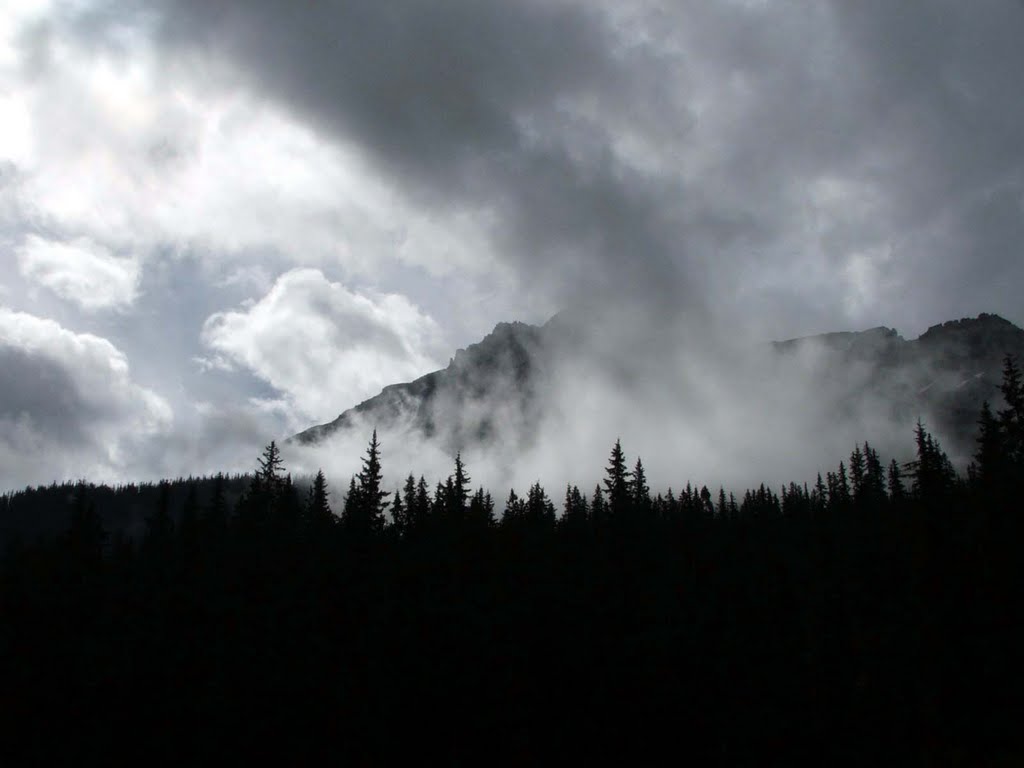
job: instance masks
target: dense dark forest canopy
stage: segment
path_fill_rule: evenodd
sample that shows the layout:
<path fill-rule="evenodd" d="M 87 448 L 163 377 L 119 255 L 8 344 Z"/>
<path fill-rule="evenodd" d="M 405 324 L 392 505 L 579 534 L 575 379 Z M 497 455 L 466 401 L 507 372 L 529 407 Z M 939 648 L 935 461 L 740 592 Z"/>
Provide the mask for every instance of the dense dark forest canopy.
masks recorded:
<path fill-rule="evenodd" d="M 360 470 L 343 493 L 320 473 L 309 484 L 292 482 L 275 443 L 268 445 L 251 476 L 202 478 L 114 488 L 81 483 L 24 490 L 3 497 L 0 651 L 5 763 L 115 754 L 152 759 L 256 756 L 284 746 L 293 761 L 325 754 L 371 765 L 409 755 L 448 763 L 620 759 L 646 763 L 667 757 L 733 765 L 800 759 L 850 763 L 971 764 L 1024 758 L 1017 731 L 1024 711 L 1024 563 L 1018 554 L 1024 532 L 1024 388 L 1016 362 L 1005 358 L 1001 403 L 984 406 L 978 418 L 977 451 L 965 477 L 958 474 L 924 423 L 916 425 L 916 459 L 901 465 L 863 442 L 834 470 L 807 482 L 737 491 L 693 485 L 651 493 L 642 462 L 616 440 L 600 483 L 589 493 L 573 485 L 557 491 L 562 510 L 541 483 L 498 497 L 473 486 L 469 468 L 457 455 L 452 474 L 434 486 L 411 474 L 398 490 L 381 487 L 386 447 L 372 435 Z"/>

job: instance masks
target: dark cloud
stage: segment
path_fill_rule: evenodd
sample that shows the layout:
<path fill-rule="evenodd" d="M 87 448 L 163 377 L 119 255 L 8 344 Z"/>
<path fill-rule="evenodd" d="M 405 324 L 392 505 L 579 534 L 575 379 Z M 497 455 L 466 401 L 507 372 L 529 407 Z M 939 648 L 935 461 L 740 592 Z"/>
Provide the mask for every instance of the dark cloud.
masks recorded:
<path fill-rule="evenodd" d="M 2 346 L 0 350 L 0 421 L 29 420 L 35 437 L 51 441 L 59 441 L 71 448 L 79 448 L 89 442 L 84 426 L 102 417 L 97 404 L 82 397 L 73 373 L 60 363 L 23 350 Z"/>
<path fill-rule="evenodd" d="M 910 299 L 912 314 L 885 306 L 902 291 L 914 289 L 916 273 L 938 264 L 945 274 L 979 258 L 1001 275 L 1021 279 L 1014 217 L 985 213 L 987 189 L 1021 179 L 1024 167 L 1024 111 L 1015 79 L 1024 68 L 1024 12 L 1019 3 L 994 0 L 975 5 L 951 2 L 701 3 L 638 6 L 627 16 L 593 3 L 477 2 L 212 3 L 183 1 L 166 4 L 156 34 L 164 47 L 189 66 L 225 66 L 251 88 L 273 98 L 337 140 L 356 144 L 418 204 L 440 210 L 465 209 L 495 214 L 492 234 L 504 257 L 518 266 L 525 285 L 564 297 L 580 291 L 654 297 L 659 308 L 695 303 L 709 289 L 727 306 L 730 283 L 766 284 L 758 309 L 774 309 L 780 329 L 798 325 L 799 312 L 832 305 L 832 321 L 941 319 L 955 306 L 964 313 L 988 309 L 1019 317 L 1015 298 L 979 288 L 970 307 L 936 285 Z M 795 248 L 820 269 L 842 271 L 851 257 L 875 247 L 892 251 L 857 308 L 842 310 L 846 286 L 810 282 L 797 264 L 798 287 L 774 286 L 764 273 L 792 269 Z M 830 209 L 822 209 L 820 184 L 835 181 Z M 945 226 L 944 247 L 927 235 Z M 808 218 L 820 223 L 819 231 L 807 232 Z"/>
<path fill-rule="evenodd" d="M 71 332 L 53 321 L 0 308 L 0 487 L 7 488 L 27 482 L 43 482 L 90 473 L 109 479 L 121 467 L 133 441 L 161 435 L 173 417 L 165 401 L 153 392 L 137 385 L 122 353 L 107 341 L 96 336 Z"/>

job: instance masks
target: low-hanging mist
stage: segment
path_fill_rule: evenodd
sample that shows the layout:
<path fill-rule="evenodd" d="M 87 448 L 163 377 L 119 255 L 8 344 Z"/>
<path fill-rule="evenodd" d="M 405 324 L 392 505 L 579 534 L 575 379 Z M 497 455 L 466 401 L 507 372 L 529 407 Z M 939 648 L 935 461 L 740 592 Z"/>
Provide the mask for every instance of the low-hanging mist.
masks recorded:
<path fill-rule="evenodd" d="M 801 480 L 811 482 L 847 456 L 853 445 L 868 441 L 886 457 L 909 461 L 914 452 L 913 427 L 918 418 L 937 436 L 961 470 L 970 461 L 976 416 L 983 400 L 997 401 L 1002 356 L 1024 352 L 1024 331 L 994 315 L 936 325 L 916 340 L 906 341 L 893 329 L 881 327 L 858 333 L 838 333 L 774 343 L 711 323 L 653 323 L 638 313 L 575 310 L 558 315 L 542 327 L 502 323 L 480 343 L 458 352 L 447 368 L 405 385 L 394 385 L 326 425 L 311 428 L 289 441 L 284 454 L 298 472 L 311 473 L 322 467 L 339 485 L 357 471 L 369 434 L 376 428 L 383 446 L 386 483 L 396 488 L 410 472 L 433 481 L 449 476 L 455 454 L 461 452 L 475 483 L 494 490 L 524 489 L 538 481 L 550 489 L 574 483 L 587 490 L 599 480 L 611 445 L 620 438 L 631 462 L 642 457 L 652 489 L 680 488 L 689 482 L 736 489 Z"/>

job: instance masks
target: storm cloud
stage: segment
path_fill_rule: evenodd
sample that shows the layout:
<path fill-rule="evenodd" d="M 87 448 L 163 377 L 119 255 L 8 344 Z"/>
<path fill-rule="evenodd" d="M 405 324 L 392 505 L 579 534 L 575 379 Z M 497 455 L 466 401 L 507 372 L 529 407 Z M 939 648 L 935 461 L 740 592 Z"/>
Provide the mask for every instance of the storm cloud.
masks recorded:
<path fill-rule="evenodd" d="M 417 205 L 445 213 L 465 210 L 486 220 L 498 254 L 515 265 L 520 282 L 564 302 L 576 290 L 628 292 L 664 308 L 711 297 L 748 316 L 769 313 L 781 332 L 805 331 L 807 305 L 833 326 L 884 319 L 915 331 L 937 318 L 989 309 L 1012 315 L 1021 309 L 1011 285 L 1020 278 L 1021 201 L 1024 196 L 1024 104 L 1015 96 L 1017 74 L 1024 69 L 1024 7 L 1009 0 L 969 5 L 953 2 L 645 3 L 626 10 L 598 3 L 319 3 L 303 8 L 277 3 L 170 3 L 154 27 L 155 40 L 184 68 L 215 62 L 242 85 L 269 96 L 333 140 L 354 145 Z M 981 265 L 989 280 L 965 291 L 950 290 Z M 894 307 L 897 297 L 912 290 L 910 307 Z"/>

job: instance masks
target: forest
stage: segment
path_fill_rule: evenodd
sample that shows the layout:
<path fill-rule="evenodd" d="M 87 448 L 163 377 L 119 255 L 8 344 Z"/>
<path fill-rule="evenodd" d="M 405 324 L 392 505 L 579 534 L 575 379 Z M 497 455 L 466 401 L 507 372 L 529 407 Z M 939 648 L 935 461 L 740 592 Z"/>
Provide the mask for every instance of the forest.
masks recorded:
<path fill-rule="evenodd" d="M 3 707 L 0 759 L 6 766 L 99 758 L 152 762 L 228 760 L 284 755 L 290 764 L 322 758 L 367 765 L 411 759 L 452 765 L 671 760 L 730 765 L 810 761 L 837 764 L 1019 764 L 1024 758 L 1019 727 L 1024 718 L 1024 520 L 1024 387 L 1017 362 L 1006 356 L 999 402 L 980 411 L 974 462 L 959 475 L 925 425 L 917 422 L 913 462 L 886 461 L 865 441 L 823 478 L 737 492 L 689 485 L 652 494 L 642 465 L 616 441 L 596 488 L 567 487 L 555 497 L 539 484 L 497 498 L 474 484 L 460 455 L 449 477 L 433 486 L 411 474 L 400 489 L 381 487 L 387 447 L 371 436 L 360 470 L 345 489 L 330 487 L 321 471 L 309 485 L 291 480 L 275 442 L 266 447 L 252 474 L 110 488 L 83 482 L 16 491 L 0 498 L 0 701 Z"/>

